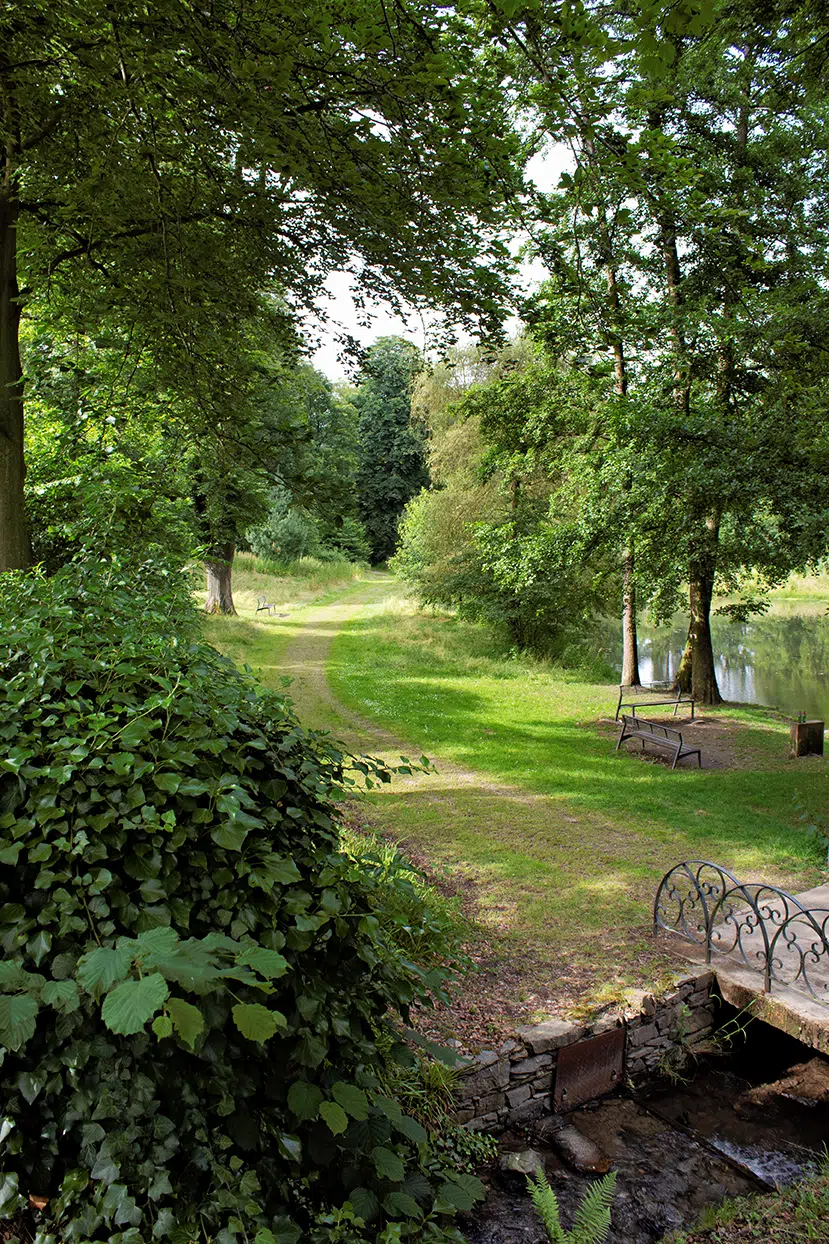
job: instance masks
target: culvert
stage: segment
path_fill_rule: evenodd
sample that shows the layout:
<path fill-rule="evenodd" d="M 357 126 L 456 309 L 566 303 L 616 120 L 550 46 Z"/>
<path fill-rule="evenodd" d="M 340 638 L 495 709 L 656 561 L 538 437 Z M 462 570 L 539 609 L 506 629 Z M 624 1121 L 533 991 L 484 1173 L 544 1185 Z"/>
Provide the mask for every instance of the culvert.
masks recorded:
<path fill-rule="evenodd" d="M 488 1108 L 488 1127 L 500 1132 L 501 1156 L 532 1148 L 540 1155 L 567 1224 L 596 1174 L 609 1166 L 619 1174 L 609 1244 L 654 1244 L 675 1229 L 690 1227 L 706 1207 L 720 1204 L 726 1197 L 759 1195 L 816 1169 L 829 1136 L 829 1060 L 786 1034 L 732 1010 L 710 993 L 713 982 L 707 973 L 705 1002 L 687 1007 L 688 999 L 703 992 L 702 977 L 690 978 L 664 999 L 645 999 L 641 1011 L 619 1018 L 629 1043 L 630 1031 L 646 1029 L 645 1039 L 626 1049 L 639 1073 L 632 1084 L 627 1061 L 622 1084 L 609 1095 L 563 1112 L 555 1084 L 560 1050 L 586 1046 L 597 1034 L 557 1021 L 521 1032 L 521 1041 L 479 1057 L 465 1078 L 472 1084 L 486 1070 L 489 1092 L 469 1099 Z M 547 1240 L 524 1190 L 524 1178 L 499 1169 L 498 1162 L 485 1174 L 490 1190 L 486 1203 L 462 1224 L 471 1244 L 542 1244 Z M 693 1044 L 696 1053 L 679 1080 L 671 1084 L 659 1071 L 676 1066 L 677 1029 L 659 1023 L 676 1005 L 677 996 L 682 1000 L 681 1019 L 696 1012 L 716 1020 L 683 1037 L 686 1050 L 693 1035 L 702 1034 Z M 731 1034 L 730 1048 L 718 1047 L 718 1033 Z M 581 1153 L 573 1151 L 573 1132 L 585 1142 Z M 656 1045 L 662 1032 L 668 1033 L 666 1045 Z M 482 1125 L 478 1117 L 468 1120 L 473 1127 Z"/>

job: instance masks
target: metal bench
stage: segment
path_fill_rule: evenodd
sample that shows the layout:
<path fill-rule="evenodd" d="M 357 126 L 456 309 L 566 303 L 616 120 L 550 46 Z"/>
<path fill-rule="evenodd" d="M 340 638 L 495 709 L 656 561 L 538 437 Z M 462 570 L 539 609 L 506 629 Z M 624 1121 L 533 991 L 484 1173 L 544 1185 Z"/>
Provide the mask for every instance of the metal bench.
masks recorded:
<path fill-rule="evenodd" d="M 701 768 L 701 752 L 699 748 L 688 747 L 684 744 L 681 732 L 671 727 L 639 717 L 622 714 L 622 726 L 616 747 L 616 752 L 627 739 L 635 738 L 641 739 L 643 752 L 647 741 L 662 748 L 673 754 L 672 769 L 676 768 L 678 760 L 690 756 L 697 755 L 699 768 Z"/>
<path fill-rule="evenodd" d="M 690 704 L 691 710 L 691 719 L 694 720 L 694 712 L 695 700 L 681 693 L 672 693 L 670 684 L 653 684 L 649 685 L 620 685 L 615 717 L 618 722 L 621 708 L 631 708 L 631 713 L 635 717 L 637 708 L 646 707 L 674 706 L 673 716 L 677 715 L 678 709 L 681 704 Z M 645 699 L 640 697 L 648 695 L 652 696 L 660 694 L 664 697 L 660 699 Z"/>
<path fill-rule="evenodd" d="M 269 616 L 277 606 L 273 603 L 267 602 L 266 597 L 263 595 L 257 598 L 257 604 L 256 613 L 263 611 L 267 611 Z"/>

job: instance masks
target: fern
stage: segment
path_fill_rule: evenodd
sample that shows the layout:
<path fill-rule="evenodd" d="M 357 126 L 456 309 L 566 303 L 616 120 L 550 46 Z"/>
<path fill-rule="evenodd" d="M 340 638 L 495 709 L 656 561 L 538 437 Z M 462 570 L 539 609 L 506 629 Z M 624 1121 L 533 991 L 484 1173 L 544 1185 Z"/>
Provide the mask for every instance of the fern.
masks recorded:
<path fill-rule="evenodd" d="M 528 1176 L 528 1190 L 534 1206 L 541 1218 L 551 1244 L 567 1244 L 567 1238 L 560 1223 L 558 1203 L 556 1195 L 542 1171 L 538 1170 L 534 1176 Z"/>
<path fill-rule="evenodd" d="M 616 1173 L 612 1172 L 591 1186 L 576 1213 L 572 1232 L 565 1232 L 561 1225 L 557 1198 L 544 1174 L 540 1170 L 533 1176 L 528 1176 L 528 1190 L 534 1206 L 542 1221 L 551 1244 L 604 1244 L 610 1227 L 610 1209 L 616 1187 Z"/>
<path fill-rule="evenodd" d="M 582 1201 L 575 1215 L 573 1229 L 570 1236 L 571 1244 L 603 1244 L 610 1229 L 611 1217 L 611 1207 L 616 1187 L 616 1172 L 610 1172 L 599 1181 L 593 1184 Z"/>

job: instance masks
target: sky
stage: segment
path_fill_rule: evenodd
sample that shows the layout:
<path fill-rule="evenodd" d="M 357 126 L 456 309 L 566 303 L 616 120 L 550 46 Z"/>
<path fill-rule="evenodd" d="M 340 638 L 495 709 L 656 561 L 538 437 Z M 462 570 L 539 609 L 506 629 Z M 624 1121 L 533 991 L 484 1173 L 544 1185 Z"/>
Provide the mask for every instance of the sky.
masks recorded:
<path fill-rule="evenodd" d="M 347 379 L 355 364 L 341 361 L 338 357 L 341 347 L 337 340 L 337 325 L 341 324 L 364 346 L 382 336 L 399 335 L 411 340 L 423 351 L 426 346 L 426 325 L 417 312 L 412 312 L 408 324 L 382 303 L 368 304 L 374 318 L 370 328 L 363 328 L 358 323 L 357 311 L 350 291 L 352 278 L 345 272 L 334 272 L 326 283 L 331 298 L 326 307 L 330 318 L 328 324 L 315 327 L 321 342 L 312 357 L 312 363 L 332 380 Z M 561 172 L 573 165 L 569 149 L 560 143 L 532 158 L 527 169 L 528 175 L 540 190 L 551 190 L 557 183 Z M 529 290 L 544 277 L 544 270 L 538 262 L 529 262 L 521 266 L 524 287 Z M 507 332 L 516 332 L 519 323 L 515 320 L 507 323 Z"/>

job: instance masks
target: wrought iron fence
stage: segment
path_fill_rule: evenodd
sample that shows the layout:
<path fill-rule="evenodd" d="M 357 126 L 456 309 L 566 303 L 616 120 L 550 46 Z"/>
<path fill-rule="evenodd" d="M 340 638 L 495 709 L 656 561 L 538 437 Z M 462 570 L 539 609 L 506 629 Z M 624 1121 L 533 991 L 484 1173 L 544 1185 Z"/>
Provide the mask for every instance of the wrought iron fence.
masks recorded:
<path fill-rule="evenodd" d="M 711 964 L 714 954 L 733 957 L 764 976 L 764 991 L 771 992 L 774 983 L 805 990 L 816 1000 L 829 1006 L 829 910 L 805 908 L 798 899 L 779 888 L 763 882 L 740 882 L 730 871 L 712 862 L 693 860 L 678 864 L 662 878 L 654 903 L 654 933 L 660 928 L 682 935 L 705 949 L 706 962 Z"/>

